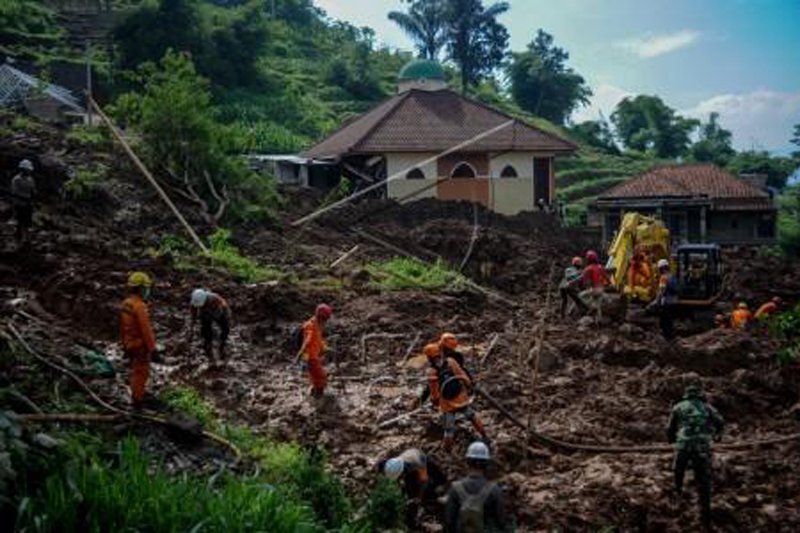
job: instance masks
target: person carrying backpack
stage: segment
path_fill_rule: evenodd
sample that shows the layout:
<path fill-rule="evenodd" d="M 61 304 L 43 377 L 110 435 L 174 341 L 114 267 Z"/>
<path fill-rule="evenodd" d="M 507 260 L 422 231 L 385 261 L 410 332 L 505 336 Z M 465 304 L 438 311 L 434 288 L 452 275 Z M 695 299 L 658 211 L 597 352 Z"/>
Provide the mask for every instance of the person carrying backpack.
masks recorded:
<path fill-rule="evenodd" d="M 483 439 L 488 440 L 483 424 L 471 406 L 471 393 L 472 381 L 469 375 L 453 355 L 458 344 L 455 336 L 449 333 L 445 333 L 438 344 L 427 345 L 424 350 L 430 364 L 428 371 L 428 387 L 424 390 L 419 403 L 424 402 L 429 395 L 433 406 L 439 409 L 442 414 L 444 436 L 443 445 L 446 450 L 451 450 L 454 440 L 456 421 L 456 416 L 460 414 L 467 418 Z"/>
<path fill-rule="evenodd" d="M 674 481 L 676 493 L 682 496 L 684 476 L 688 465 L 694 470 L 695 481 L 698 489 L 702 525 L 708 531 L 711 527 L 711 441 L 721 434 L 725 422 L 716 410 L 706 402 L 700 384 L 692 383 L 686 387 L 683 399 L 675 404 L 671 412 L 667 434 L 669 442 L 674 444 L 676 450 L 674 464 Z"/>
<path fill-rule="evenodd" d="M 466 456 L 470 471 L 468 476 L 452 484 L 447 494 L 445 510 L 444 533 L 477 533 L 487 531 L 504 531 L 508 529 L 504 505 L 502 489 L 495 483 L 489 481 L 486 476 L 487 471 L 490 461 L 490 453 L 487 445 L 482 442 L 478 441 L 469 445 Z"/>

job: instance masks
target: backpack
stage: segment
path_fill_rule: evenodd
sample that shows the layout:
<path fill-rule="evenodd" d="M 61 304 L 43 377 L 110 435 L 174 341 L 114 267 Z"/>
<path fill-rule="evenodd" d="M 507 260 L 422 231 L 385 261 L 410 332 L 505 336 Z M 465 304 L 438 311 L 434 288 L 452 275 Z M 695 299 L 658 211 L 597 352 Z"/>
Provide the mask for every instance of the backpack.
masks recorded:
<path fill-rule="evenodd" d="M 291 350 L 295 354 L 302 348 L 304 340 L 304 329 L 302 324 L 293 328 L 290 334 L 289 345 Z"/>
<path fill-rule="evenodd" d="M 453 487 L 458 495 L 460 500 L 459 519 L 459 531 L 466 533 L 479 533 L 484 531 L 484 508 L 485 504 L 495 484 L 488 481 L 477 494 L 472 494 L 468 493 L 462 480 L 453 484 Z"/>
<path fill-rule="evenodd" d="M 445 360 L 444 368 L 438 370 L 438 377 L 441 397 L 447 400 L 453 400 L 460 394 L 463 387 L 463 384 L 459 378 L 455 375 Z"/>
<path fill-rule="evenodd" d="M 694 442 L 699 441 L 707 440 L 711 432 L 709 427 L 710 419 L 708 412 L 703 402 L 696 400 L 690 400 L 691 410 L 687 410 L 684 422 L 684 435 L 686 439 Z"/>

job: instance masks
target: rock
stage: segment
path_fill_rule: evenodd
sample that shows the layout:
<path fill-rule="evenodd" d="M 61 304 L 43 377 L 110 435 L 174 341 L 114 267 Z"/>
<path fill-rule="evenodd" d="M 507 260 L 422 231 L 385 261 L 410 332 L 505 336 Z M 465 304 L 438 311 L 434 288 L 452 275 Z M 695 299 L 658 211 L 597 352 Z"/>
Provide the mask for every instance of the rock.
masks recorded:
<path fill-rule="evenodd" d="M 36 433 L 32 439 L 33 443 L 42 448 L 49 450 L 54 449 L 62 445 L 62 441 L 56 439 L 45 433 Z"/>

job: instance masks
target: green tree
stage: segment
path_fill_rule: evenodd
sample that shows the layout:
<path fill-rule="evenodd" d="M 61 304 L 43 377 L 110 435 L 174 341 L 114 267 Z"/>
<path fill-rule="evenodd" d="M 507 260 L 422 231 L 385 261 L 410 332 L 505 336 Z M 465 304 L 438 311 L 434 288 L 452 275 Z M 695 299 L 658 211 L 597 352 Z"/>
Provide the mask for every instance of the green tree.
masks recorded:
<path fill-rule="evenodd" d="M 800 148 L 800 124 L 796 124 L 794 127 L 793 135 L 790 142 Z M 792 152 L 792 157 L 800 159 L 800 150 Z"/>
<path fill-rule="evenodd" d="M 561 125 L 577 106 L 588 104 L 592 93 L 582 76 L 566 65 L 569 55 L 567 51 L 554 45 L 553 36 L 539 29 L 534 39 L 529 43 L 525 52 L 512 53 L 512 60 L 507 69 L 507 74 L 511 84 L 511 95 L 522 109 Z"/>
<path fill-rule="evenodd" d="M 191 54 L 200 72 L 218 84 L 231 87 L 252 84 L 257 80 L 256 60 L 263 51 L 267 43 L 268 34 L 263 0 L 248 0 L 245 4 L 232 8 L 215 7 L 204 5 L 198 0 L 159 0 L 155 3 L 145 2 L 115 28 L 115 40 L 119 48 L 118 65 L 124 70 L 132 70 L 142 63 L 159 61 L 169 49 Z"/>
<path fill-rule="evenodd" d="M 618 137 L 626 148 L 651 153 L 662 158 L 669 158 L 681 156 L 687 152 L 692 131 L 700 124 L 696 119 L 687 119 L 678 115 L 657 96 L 640 95 L 633 98 L 627 97 L 620 102 L 611 116 Z"/>
<path fill-rule="evenodd" d="M 614 136 L 607 122 L 603 121 L 585 121 L 570 128 L 570 132 L 582 142 L 599 149 L 609 154 L 619 155 L 619 149 L 614 140 Z"/>
<path fill-rule="evenodd" d="M 446 12 L 444 4 L 441 0 L 415 0 L 407 2 L 410 4 L 407 12 L 393 11 L 388 14 L 388 18 L 397 24 L 415 43 L 420 57 L 432 60 L 437 60 L 446 42 L 445 38 L 446 22 L 445 16 Z"/>
<path fill-rule="evenodd" d="M 508 2 L 498 2 L 486 8 L 481 0 L 446 0 L 446 8 L 447 28 L 446 32 L 448 55 L 458 65 L 460 72 L 462 91 L 467 92 L 470 86 L 477 84 L 482 78 L 492 73 L 503 61 L 508 44 L 508 30 L 496 18 L 509 10 Z"/>
<path fill-rule="evenodd" d="M 711 162 L 724 167 L 736 153 L 732 146 L 732 133 L 720 126 L 718 121 L 719 117 L 719 113 L 713 112 L 709 116 L 709 122 L 700 125 L 700 135 L 698 141 L 693 144 L 691 148 L 691 155 L 694 160 L 702 162 Z"/>
<path fill-rule="evenodd" d="M 786 185 L 789 176 L 793 173 L 797 166 L 797 162 L 791 158 L 787 157 L 779 157 L 771 156 L 768 152 L 751 150 L 737 153 L 729 162 L 727 167 L 733 174 L 763 174 L 767 176 L 767 185 L 779 189 L 783 189 Z"/>
<path fill-rule="evenodd" d="M 245 142 L 235 130 L 215 122 L 208 82 L 198 75 L 189 55 L 168 50 L 159 64 L 145 63 L 137 70 L 137 78 L 142 90 L 121 95 L 114 106 L 113 113 L 139 133 L 144 155 L 149 165 L 173 192 L 196 205 L 199 213 L 210 226 L 217 226 L 231 204 L 243 208 L 252 200 L 269 203 L 274 199 L 270 184 L 256 181 L 254 176 L 247 168 L 239 154 Z"/>

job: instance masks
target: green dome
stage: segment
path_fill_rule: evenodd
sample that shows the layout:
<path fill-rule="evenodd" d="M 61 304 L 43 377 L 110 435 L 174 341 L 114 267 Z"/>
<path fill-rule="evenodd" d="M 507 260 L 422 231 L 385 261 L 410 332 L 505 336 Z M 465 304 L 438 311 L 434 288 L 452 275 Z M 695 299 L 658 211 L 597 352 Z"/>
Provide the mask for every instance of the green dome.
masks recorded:
<path fill-rule="evenodd" d="M 422 59 L 417 59 L 406 64 L 399 72 L 398 79 L 402 81 L 405 80 L 445 80 L 445 73 L 440 64 L 434 61 Z"/>

